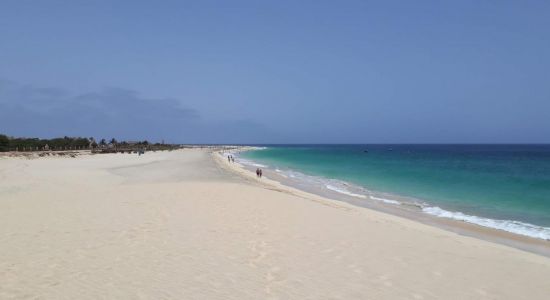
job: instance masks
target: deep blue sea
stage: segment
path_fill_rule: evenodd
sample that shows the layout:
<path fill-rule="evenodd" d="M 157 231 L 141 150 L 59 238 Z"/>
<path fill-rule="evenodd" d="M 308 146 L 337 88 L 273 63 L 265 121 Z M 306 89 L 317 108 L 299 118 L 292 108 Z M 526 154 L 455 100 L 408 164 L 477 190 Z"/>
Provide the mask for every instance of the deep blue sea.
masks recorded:
<path fill-rule="evenodd" d="M 326 181 L 326 188 L 369 201 L 383 201 L 391 205 L 400 205 L 399 196 L 392 200 L 391 195 L 403 196 L 417 202 L 423 212 L 439 217 L 450 218 L 538 238 L 550 240 L 550 145 L 308 145 L 304 146 L 268 146 L 259 150 L 243 152 L 239 156 L 243 161 L 262 164 L 282 174 L 299 179 L 315 178 Z M 380 198 L 379 193 L 383 193 L 384 198 Z"/>

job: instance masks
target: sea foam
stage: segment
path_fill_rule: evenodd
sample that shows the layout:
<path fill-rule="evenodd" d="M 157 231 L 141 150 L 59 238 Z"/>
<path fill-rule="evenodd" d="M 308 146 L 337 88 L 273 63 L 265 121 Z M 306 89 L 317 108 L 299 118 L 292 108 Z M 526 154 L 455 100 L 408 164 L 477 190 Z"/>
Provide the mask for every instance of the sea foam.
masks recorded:
<path fill-rule="evenodd" d="M 550 240 L 550 228 L 538 226 L 531 224 L 518 221 L 508 220 L 499 220 L 469 215 L 459 212 L 448 211 L 435 206 L 428 207 L 424 207 L 422 211 L 428 214 L 443 218 L 447 218 L 465 222 L 513 233 L 539 239 Z"/>
<path fill-rule="evenodd" d="M 253 166 L 261 168 L 267 168 L 270 166 L 262 164 L 261 164 L 245 159 L 242 158 L 238 156 L 235 156 L 237 161 L 238 162 L 245 165 Z"/>
<path fill-rule="evenodd" d="M 367 197 L 364 195 L 354 193 L 342 188 L 337 187 L 333 185 L 327 184 L 326 187 L 327 189 L 343 194 L 354 197 L 361 198 L 365 199 Z"/>
<path fill-rule="evenodd" d="M 370 199 L 383 202 L 384 203 L 396 205 L 400 205 L 401 203 L 401 202 L 394 200 L 382 198 L 373 196 L 369 196 L 370 198 Z"/>

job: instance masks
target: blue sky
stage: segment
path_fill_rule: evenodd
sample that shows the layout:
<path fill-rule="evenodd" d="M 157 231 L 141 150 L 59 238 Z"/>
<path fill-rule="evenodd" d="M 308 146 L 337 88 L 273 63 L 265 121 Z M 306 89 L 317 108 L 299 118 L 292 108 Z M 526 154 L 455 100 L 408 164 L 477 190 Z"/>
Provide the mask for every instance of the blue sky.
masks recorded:
<path fill-rule="evenodd" d="M 160 140 L 195 143 L 453 143 L 550 142 L 550 1 L 134 1 L 0 1 L 0 131 L 10 135 L 47 137 L 68 135 Z"/>

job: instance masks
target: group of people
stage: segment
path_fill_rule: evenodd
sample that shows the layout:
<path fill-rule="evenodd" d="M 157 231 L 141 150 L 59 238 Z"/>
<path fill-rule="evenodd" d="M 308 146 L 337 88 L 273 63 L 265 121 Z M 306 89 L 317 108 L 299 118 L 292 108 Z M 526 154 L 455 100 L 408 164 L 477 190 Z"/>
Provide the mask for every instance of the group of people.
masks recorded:
<path fill-rule="evenodd" d="M 256 174 L 258 178 L 262 178 L 263 173 L 262 169 L 258 168 L 256 170 Z M 232 155 L 227 155 L 228 162 L 233 163 L 235 162 L 234 156 Z"/>

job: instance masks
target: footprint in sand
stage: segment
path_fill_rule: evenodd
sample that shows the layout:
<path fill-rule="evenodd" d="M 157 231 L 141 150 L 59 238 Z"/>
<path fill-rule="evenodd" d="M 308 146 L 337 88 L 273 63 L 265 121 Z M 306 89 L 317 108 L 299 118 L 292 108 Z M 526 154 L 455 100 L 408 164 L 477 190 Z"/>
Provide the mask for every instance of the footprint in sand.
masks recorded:
<path fill-rule="evenodd" d="M 270 294 L 272 290 L 273 285 L 278 283 L 283 282 L 286 280 L 284 275 L 282 274 L 281 273 L 281 268 L 280 268 L 276 266 L 272 266 L 269 270 L 265 277 L 266 281 L 265 290 L 267 294 Z"/>
<path fill-rule="evenodd" d="M 361 268 L 354 264 L 350 264 L 349 266 L 348 264 L 348 268 L 355 273 L 359 274 L 363 272 Z"/>
<path fill-rule="evenodd" d="M 382 284 L 388 287 L 394 286 L 393 285 L 393 284 L 391 280 L 390 281 L 390 276 L 388 275 L 382 275 L 377 278 L 381 281 L 382 281 Z"/>
<path fill-rule="evenodd" d="M 248 263 L 250 266 L 255 267 L 267 256 L 267 252 L 265 250 L 267 243 L 264 241 L 258 242 L 260 241 L 251 241 L 251 245 L 250 249 L 252 252 L 257 254 L 254 258 L 249 260 Z"/>

